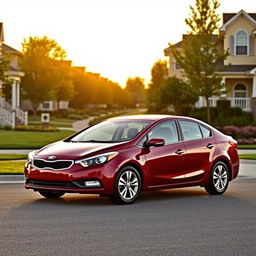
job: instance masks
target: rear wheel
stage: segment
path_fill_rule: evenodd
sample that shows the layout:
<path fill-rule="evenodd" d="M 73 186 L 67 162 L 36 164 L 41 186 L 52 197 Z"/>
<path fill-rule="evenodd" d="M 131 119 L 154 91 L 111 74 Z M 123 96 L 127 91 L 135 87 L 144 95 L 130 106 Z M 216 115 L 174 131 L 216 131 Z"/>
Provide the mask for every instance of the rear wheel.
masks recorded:
<path fill-rule="evenodd" d="M 209 184 L 205 186 L 205 190 L 210 194 L 215 195 L 221 194 L 225 192 L 228 186 L 229 182 L 229 173 L 228 168 L 225 163 L 224 163 L 220 161 L 213 166 L 211 173 Z"/>
<path fill-rule="evenodd" d="M 65 192 L 49 191 L 39 191 L 39 192 L 43 197 L 48 198 L 58 198 L 64 195 L 65 193 Z"/>
<path fill-rule="evenodd" d="M 141 179 L 140 175 L 136 169 L 132 166 L 126 166 L 121 169 L 121 170 L 117 176 L 115 184 L 114 193 L 111 197 L 110 197 L 113 202 L 120 204 L 130 204 L 134 202 L 138 197 L 140 193 L 141 189 Z"/>

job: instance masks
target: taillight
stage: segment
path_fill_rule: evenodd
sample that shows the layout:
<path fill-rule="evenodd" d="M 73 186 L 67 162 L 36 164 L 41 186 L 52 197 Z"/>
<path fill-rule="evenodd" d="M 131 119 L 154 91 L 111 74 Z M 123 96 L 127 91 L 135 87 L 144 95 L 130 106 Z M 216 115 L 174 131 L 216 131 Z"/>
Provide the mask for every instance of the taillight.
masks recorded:
<path fill-rule="evenodd" d="M 231 141 L 229 141 L 229 143 L 232 147 L 237 148 L 238 146 L 238 145 L 237 141 L 233 140 Z"/>

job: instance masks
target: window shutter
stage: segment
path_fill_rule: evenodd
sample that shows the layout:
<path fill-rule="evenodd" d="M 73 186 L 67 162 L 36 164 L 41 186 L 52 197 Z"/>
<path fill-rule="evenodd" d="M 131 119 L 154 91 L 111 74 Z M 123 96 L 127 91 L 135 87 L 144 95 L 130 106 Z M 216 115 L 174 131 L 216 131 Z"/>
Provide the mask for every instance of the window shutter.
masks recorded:
<path fill-rule="evenodd" d="M 231 35 L 229 41 L 229 51 L 230 55 L 234 55 L 234 35 Z"/>
<path fill-rule="evenodd" d="M 252 56 L 254 55 L 254 48 L 253 45 L 254 47 L 254 42 L 253 37 L 254 36 L 250 35 L 249 40 L 249 55 Z"/>

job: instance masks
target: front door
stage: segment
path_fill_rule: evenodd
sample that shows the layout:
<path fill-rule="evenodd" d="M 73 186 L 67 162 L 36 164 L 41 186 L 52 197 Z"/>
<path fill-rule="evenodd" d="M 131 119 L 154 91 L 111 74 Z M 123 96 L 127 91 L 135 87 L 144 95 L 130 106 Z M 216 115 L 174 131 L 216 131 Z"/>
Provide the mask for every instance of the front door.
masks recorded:
<path fill-rule="evenodd" d="M 176 123 L 175 121 L 164 121 L 153 128 L 148 134 L 148 140 L 154 138 L 160 138 L 165 140 L 165 145 L 160 147 L 151 147 L 145 150 L 145 158 L 146 160 L 145 164 L 147 168 L 147 173 L 148 181 L 147 185 L 152 188 L 155 187 L 168 186 L 171 184 L 183 183 L 185 181 L 184 172 L 184 168 L 186 163 L 184 161 L 184 151 L 185 153 L 184 143 L 179 141 Z"/>

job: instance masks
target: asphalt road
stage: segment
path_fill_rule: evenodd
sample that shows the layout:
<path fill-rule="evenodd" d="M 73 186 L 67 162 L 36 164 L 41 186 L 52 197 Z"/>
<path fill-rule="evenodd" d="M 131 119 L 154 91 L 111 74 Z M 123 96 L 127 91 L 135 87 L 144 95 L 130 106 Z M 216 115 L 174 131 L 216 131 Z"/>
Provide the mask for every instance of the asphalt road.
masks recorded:
<path fill-rule="evenodd" d="M 78 195 L 74 194 L 66 195 L 61 199 L 44 199 L 34 192 L 25 190 L 22 184 L 0 184 L 0 255 L 7 256 L 24 255 L 54 255 L 152 255 L 241 255 L 256 255 L 256 179 L 244 176 L 232 182 L 224 195 L 220 196 L 210 196 L 200 187 L 193 188 L 177 189 L 146 193 L 142 194 L 136 204 L 125 206 L 114 205 L 106 198 L 100 198 L 96 195 Z"/>

